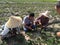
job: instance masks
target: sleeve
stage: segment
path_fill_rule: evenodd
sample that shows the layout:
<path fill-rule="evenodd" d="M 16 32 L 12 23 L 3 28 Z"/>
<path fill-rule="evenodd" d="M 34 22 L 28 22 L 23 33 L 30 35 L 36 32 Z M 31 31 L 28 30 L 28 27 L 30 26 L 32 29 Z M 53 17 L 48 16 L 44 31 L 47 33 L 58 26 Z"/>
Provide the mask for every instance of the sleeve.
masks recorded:
<path fill-rule="evenodd" d="M 27 24 L 29 24 L 29 21 L 26 17 L 25 22 Z"/>
<path fill-rule="evenodd" d="M 30 24 L 30 21 L 27 16 L 25 19 L 24 17 L 24 23 L 28 25 Z"/>
<path fill-rule="evenodd" d="M 2 36 L 5 36 L 9 31 L 9 29 L 5 26 L 3 31 L 1 33 Z"/>
<path fill-rule="evenodd" d="M 23 25 L 24 23 L 28 24 L 28 18 L 26 17 L 24 17 L 23 21 Z"/>

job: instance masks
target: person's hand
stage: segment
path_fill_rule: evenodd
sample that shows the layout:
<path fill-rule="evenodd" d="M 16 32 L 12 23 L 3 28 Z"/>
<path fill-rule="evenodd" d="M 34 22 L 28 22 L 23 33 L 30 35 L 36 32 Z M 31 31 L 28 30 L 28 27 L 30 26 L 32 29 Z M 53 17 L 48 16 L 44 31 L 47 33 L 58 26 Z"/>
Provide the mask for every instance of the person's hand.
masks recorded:
<path fill-rule="evenodd" d="M 33 30 L 31 29 L 33 28 L 29 27 L 30 30 Z"/>
<path fill-rule="evenodd" d="M 34 29 L 31 30 L 34 31 Z"/>

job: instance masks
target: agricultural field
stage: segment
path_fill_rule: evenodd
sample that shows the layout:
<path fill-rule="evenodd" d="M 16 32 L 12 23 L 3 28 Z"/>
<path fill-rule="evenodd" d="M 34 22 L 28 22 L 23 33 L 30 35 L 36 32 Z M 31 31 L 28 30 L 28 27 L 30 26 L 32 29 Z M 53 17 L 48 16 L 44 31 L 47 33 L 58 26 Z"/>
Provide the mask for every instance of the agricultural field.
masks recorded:
<path fill-rule="evenodd" d="M 47 2 L 45 1 L 50 2 L 54 2 L 59 0 L 0 0 L 0 2 L 18 2 L 16 3 L 25 2 Z"/>
<path fill-rule="evenodd" d="M 56 21 L 56 18 L 59 18 L 60 19 L 60 15 L 59 14 L 57 14 L 56 10 L 55 10 L 55 5 L 57 3 L 57 0 L 0 0 L 0 25 L 3 25 L 8 19 L 11 15 L 15 15 L 16 13 L 18 13 L 18 16 L 22 17 L 22 18 L 25 16 L 28 15 L 28 12 L 34 12 L 35 13 L 35 17 L 37 17 L 39 15 L 39 13 L 46 11 L 46 10 L 49 10 L 50 11 L 50 14 L 52 16 L 50 19 L 50 20 L 55 19 L 54 21 Z M 27 41 L 25 39 L 24 36 L 21 35 L 19 35 L 16 37 L 11 38 L 8 40 L 8 39 L 4 40 L 4 42 L 1 41 L 0 39 L 1 42 L 0 42 L 0 45 L 8 45 L 9 44 L 9 45 L 60 45 L 60 38 L 56 36 L 56 33 L 57 31 L 60 31 L 60 27 L 59 27 L 60 26 L 60 23 L 57 24 L 52 24 L 51 26 L 48 26 L 48 28 L 46 30 L 42 29 L 42 31 L 40 31 L 41 29 L 40 28 L 37 28 L 37 31 L 36 32 L 31 32 L 29 33 L 28 32 L 26 33 L 27 37 L 31 38 Z M 57 26 L 57 25 L 59 25 Z M 14 42 L 14 41 L 16 41 Z M 55 25 L 56 25 L 56 26 Z M 13 43 L 12 42 L 13 42 Z M 11 44 L 12 43 L 12 44 Z"/>
<path fill-rule="evenodd" d="M 43 12 L 47 10 L 51 11 L 51 14 L 52 16 L 57 15 L 57 14 L 54 8 L 56 7 L 54 7 L 56 3 L 57 2 L 52 3 L 54 2 L 38 2 L 40 3 L 36 2 L 27 2 L 23 3 L 25 2 L 21 3 L 20 1 L 20 3 L 8 2 L 9 1 L 0 3 L 0 17 L 1 17 L 5 20 L 4 18 L 7 16 L 8 17 L 12 15 L 15 15 L 15 13 L 19 13 L 17 14 L 19 15 L 23 18 L 22 14 L 23 15 L 25 15 L 29 12 L 34 12 L 36 16 L 40 14 L 39 13 Z M 2 20 L 1 23 L 3 22 Z M 53 13 L 54 13 L 54 14 L 53 15 Z"/>

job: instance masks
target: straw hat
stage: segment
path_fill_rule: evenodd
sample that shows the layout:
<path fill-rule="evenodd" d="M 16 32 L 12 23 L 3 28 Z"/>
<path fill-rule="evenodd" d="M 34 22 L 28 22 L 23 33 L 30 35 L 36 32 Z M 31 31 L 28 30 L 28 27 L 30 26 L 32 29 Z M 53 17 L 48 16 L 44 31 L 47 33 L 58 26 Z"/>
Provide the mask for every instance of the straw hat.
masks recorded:
<path fill-rule="evenodd" d="M 60 36 L 60 32 L 57 32 L 56 34 L 59 38 Z"/>
<path fill-rule="evenodd" d="M 15 16 L 11 16 L 7 22 L 6 25 L 6 27 L 10 28 L 14 28 L 17 27 L 22 26 L 22 18 L 20 17 Z"/>
<path fill-rule="evenodd" d="M 48 17 L 48 16 L 50 12 L 51 11 L 46 10 L 48 11 L 46 11 L 43 13 L 42 13 L 38 15 L 43 15 L 47 17 Z"/>

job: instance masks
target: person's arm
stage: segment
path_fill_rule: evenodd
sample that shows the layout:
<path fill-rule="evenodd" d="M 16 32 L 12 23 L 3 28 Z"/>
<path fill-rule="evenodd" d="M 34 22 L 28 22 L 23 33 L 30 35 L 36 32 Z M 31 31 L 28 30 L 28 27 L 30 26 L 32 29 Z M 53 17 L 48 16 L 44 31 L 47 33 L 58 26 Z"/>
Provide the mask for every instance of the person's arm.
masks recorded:
<path fill-rule="evenodd" d="M 1 35 L 3 36 L 8 35 L 6 34 L 10 31 L 9 30 L 5 25 L 3 32 L 2 30 Z"/>
<path fill-rule="evenodd" d="M 35 23 L 39 25 L 41 25 L 41 19 L 40 18 L 42 17 L 38 17 L 35 19 Z"/>
<path fill-rule="evenodd" d="M 28 28 L 29 29 L 32 30 L 31 25 L 29 25 L 30 23 L 28 18 L 25 18 L 23 21 L 24 21 L 24 27 Z M 29 25 L 29 26 L 28 26 Z"/>
<path fill-rule="evenodd" d="M 32 30 L 31 25 L 29 26 L 28 27 L 26 23 L 25 22 L 24 26 L 29 29 Z"/>

